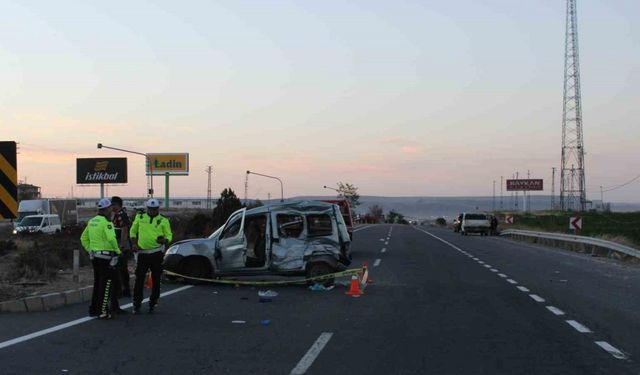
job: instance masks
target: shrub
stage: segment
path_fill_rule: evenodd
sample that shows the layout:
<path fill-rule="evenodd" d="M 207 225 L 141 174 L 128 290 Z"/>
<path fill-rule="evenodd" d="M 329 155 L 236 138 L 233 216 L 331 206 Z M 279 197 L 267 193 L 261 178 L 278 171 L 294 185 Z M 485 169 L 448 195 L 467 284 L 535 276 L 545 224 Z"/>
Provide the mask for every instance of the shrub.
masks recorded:
<path fill-rule="evenodd" d="M 447 224 L 446 220 L 443 218 L 437 218 L 435 222 L 437 225 L 442 226 L 446 226 Z"/>

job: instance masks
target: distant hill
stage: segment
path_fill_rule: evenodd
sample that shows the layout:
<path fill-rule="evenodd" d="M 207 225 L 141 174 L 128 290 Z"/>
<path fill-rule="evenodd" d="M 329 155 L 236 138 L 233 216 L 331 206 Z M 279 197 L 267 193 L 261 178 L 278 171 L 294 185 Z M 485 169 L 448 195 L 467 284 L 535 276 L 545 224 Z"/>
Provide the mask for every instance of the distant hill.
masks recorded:
<path fill-rule="evenodd" d="M 493 197 L 394 197 L 362 196 L 360 199 L 361 205 L 356 208 L 358 213 L 366 213 L 370 207 L 377 204 L 381 206 L 385 213 L 394 210 L 410 218 L 427 219 L 440 217 L 451 218 L 462 212 L 485 211 L 492 211 Z M 530 200 L 530 209 L 534 211 L 550 209 L 551 201 L 551 196 L 531 195 Z M 612 210 L 618 212 L 640 211 L 640 204 L 628 203 L 611 203 Z M 522 195 L 519 199 L 517 209 L 510 195 L 503 198 L 502 210 L 522 210 Z M 289 199 L 335 199 L 335 196 L 302 196 Z M 496 209 L 500 211 L 500 198 L 496 197 Z"/>

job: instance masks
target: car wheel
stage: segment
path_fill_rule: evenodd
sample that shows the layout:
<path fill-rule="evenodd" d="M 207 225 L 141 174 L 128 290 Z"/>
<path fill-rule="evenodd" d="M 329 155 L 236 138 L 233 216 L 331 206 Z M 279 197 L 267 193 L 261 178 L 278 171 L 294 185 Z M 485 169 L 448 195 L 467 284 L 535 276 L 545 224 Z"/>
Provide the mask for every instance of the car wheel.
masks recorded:
<path fill-rule="evenodd" d="M 321 276 L 333 273 L 334 269 L 326 263 L 322 262 L 313 263 L 307 267 L 306 276 L 308 278 L 318 277 Z M 334 284 L 334 278 L 332 277 L 321 282 L 326 288 Z M 307 284 L 312 285 L 317 282 L 312 281 L 308 281 Z"/>
<path fill-rule="evenodd" d="M 184 260 L 180 268 L 182 274 L 189 277 L 206 279 L 211 278 L 211 274 L 210 267 L 203 259 L 192 258 L 188 258 Z M 195 285 L 201 285 L 207 283 L 204 281 L 189 279 L 185 278 L 185 282 Z"/>

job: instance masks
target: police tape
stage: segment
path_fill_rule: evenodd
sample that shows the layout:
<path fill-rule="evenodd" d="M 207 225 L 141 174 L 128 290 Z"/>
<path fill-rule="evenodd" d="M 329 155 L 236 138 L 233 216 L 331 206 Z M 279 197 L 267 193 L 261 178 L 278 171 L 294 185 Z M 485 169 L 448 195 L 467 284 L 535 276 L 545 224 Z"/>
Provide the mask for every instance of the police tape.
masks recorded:
<path fill-rule="evenodd" d="M 253 286 L 281 285 L 298 284 L 305 284 L 309 282 L 316 282 L 331 279 L 356 275 L 360 277 L 368 274 L 367 266 L 366 267 L 349 269 L 344 271 L 307 278 L 291 280 L 257 281 L 230 279 L 222 279 L 219 277 L 211 279 L 209 278 L 202 278 L 184 275 L 175 272 L 164 270 L 163 271 L 165 275 L 177 277 L 189 280 L 218 284 L 242 285 Z"/>

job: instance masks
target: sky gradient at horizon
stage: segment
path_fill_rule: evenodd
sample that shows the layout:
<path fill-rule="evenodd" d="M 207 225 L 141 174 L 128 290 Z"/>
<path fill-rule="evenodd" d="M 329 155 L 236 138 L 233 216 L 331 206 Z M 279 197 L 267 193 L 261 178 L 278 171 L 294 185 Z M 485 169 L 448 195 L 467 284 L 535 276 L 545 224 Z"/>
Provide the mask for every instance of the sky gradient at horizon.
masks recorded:
<path fill-rule="evenodd" d="M 393 196 L 489 196 L 493 181 L 516 173 L 544 179 L 549 188 L 552 167 L 560 167 L 565 2 L 548 0 L 520 2 L 460 0 L 456 2 L 434 1 L 323 1 L 123 2 L 34 2 L 0 1 L 0 126 L 4 140 L 20 141 L 19 177 L 42 187 L 46 196 L 69 196 L 72 186 L 77 196 L 97 196 L 98 188 L 75 186 L 75 157 L 129 156 L 129 185 L 110 187 L 110 194 L 145 196 L 142 157 L 95 149 L 97 143 L 146 152 L 190 152 L 191 176 L 172 178 L 171 191 L 174 196 L 206 196 L 206 165 L 214 165 L 213 195 L 229 186 L 243 196 L 246 169 L 283 177 L 286 196 L 329 194 L 322 186 L 345 180 L 358 186 L 362 195 Z M 624 1 L 578 1 L 587 190 L 589 199 L 600 199 L 599 186 L 616 186 L 640 174 L 639 140 L 640 28 L 632 16 L 640 13 L 640 3 Z M 263 199 L 280 194 L 277 182 L 250 177 L 249 197 Z M 607 201 L 640 202 L 638 183 L 605 194 Z"/>

